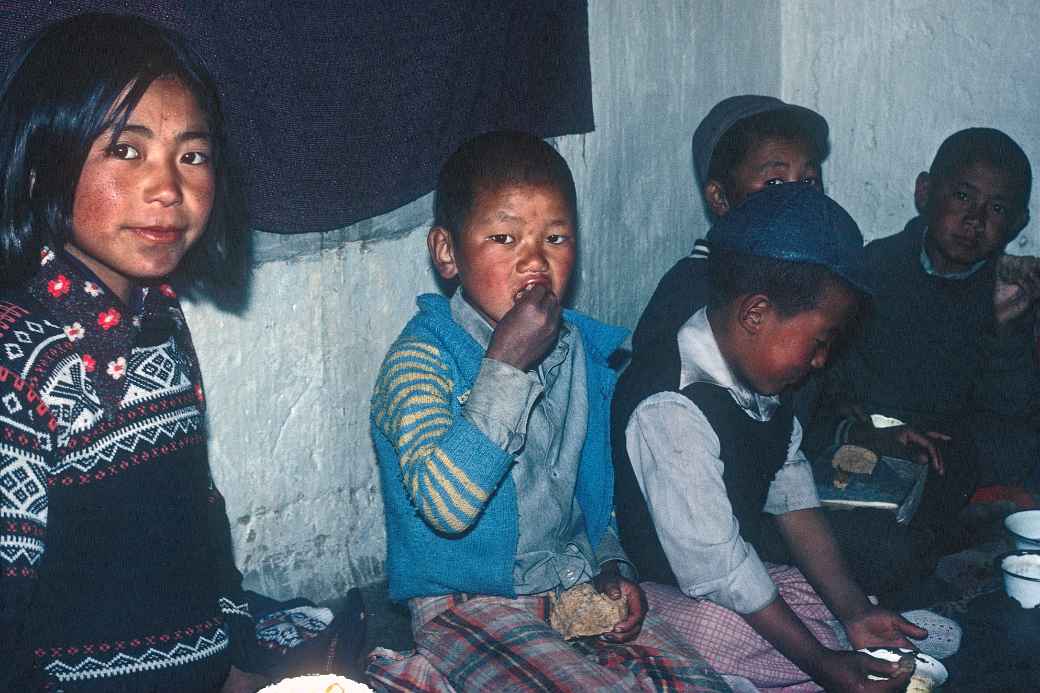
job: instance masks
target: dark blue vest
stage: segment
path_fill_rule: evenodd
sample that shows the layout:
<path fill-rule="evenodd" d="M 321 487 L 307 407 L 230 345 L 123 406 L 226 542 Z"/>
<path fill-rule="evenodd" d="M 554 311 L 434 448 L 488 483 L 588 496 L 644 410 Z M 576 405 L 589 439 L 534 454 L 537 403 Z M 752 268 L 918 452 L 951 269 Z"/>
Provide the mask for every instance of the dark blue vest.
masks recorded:
<path fill-rule="evenodd" d="M 757 549 L 762 532 L 762 512 L 771 482 L 786 460 L 793 424 L 793 407 L 786 399 L 769 421 L 757 421 L 748 416 L 725 388 L 705 383 L 694 383 L 679 391 L 700 408 L 720 439 L 720 456 L 724 464 L 723 481 L 743 539 Z M 639 571 L 640 579 L 678 586 L 658 537 L 650 514 L 626 454 L 619 454 L 625 447 L 615 445 L 616 476 L 615 502 L 621 540 L 626 553 Z"/>

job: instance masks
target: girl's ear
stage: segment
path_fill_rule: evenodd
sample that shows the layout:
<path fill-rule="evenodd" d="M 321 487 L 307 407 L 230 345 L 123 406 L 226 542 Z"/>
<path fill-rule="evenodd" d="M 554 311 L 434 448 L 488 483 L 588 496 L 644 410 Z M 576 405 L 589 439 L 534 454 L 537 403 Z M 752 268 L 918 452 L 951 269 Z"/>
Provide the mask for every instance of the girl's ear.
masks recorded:
<path fill-rule="evenodd" d="M 762 331 L 766 323 L 773 314 L 774 308 L 768 296 L 764 294 L 759 293 L 746 295 L 739 304 L 738 322 L 742 330 L 751 335 L 756 335 Z"/>
<path fill-rule="evenodd" d="M 427 238 L 428 250 L 432 261 L 438 272 L 443 279 L 448 280 L 455 278 L 458 274 L 459 270 L 454 256 L 455 251 L 451 232 L 439 225 L 431 229 Z"/>
<path fill-rule="evenodd" d="M 929 172 L 922 172 L 916 177 L 914 196 L 915 206 L 919 214 L 924 214 L 927 208 L 931 183 Z"/>
<path fill-rule="evenodd" d="M 704 189 L 704 195 L 709 207 L 717 217 L 723 216 L 729 211 L 730 207 L 724 186 L 718 181 L 712 179 L 707 182 Z"/>

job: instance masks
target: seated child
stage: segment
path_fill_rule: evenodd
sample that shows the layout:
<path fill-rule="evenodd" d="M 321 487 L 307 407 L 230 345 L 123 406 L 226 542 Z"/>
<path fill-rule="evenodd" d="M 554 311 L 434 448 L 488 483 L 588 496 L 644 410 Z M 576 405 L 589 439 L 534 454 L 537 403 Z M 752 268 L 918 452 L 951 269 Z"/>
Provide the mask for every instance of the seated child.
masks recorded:
<path fill-rule="evenodd" d="M 577 254 L 577 214 L 574 182 L 566 162 L 551 146 L 529 134 L 503 132 L 480 135 L 463 144 L 444 164 L 437 183 L 434 225 L 427 240 L 431 258 L 440 276 L 461 285 L 450 299 L 428 294 L 418 298 L 419 310 L 387 353 L 372 398 L 372 431 L 379 462 L 387 525 L 390 597 L 408 601 L 418 653 L 408 657 L 377 649 L 368 666 L 373 685 L 388 690 L 643 690 L 663 686 L 671 690 L 725 690 L 725 684 L 646 609 L 642 591 L 634 581 L 611 518 L 613 481 L 608 436 L 609 404 L 615 378 L 606 361 L 624 337 L 623 331 L 561 307 Z M 552 599 L 567 589 L 590 582 L 611 600 L 624 602 L 627 613 L 600 637 L 569 643 L 546 622 Z"/>
<path fill-rule="evenodd" d="M 766 96 L 742 95 L 725 99 L 714 106 L 693 134 L 693 158 L 697 182 L 711 216 L 717 220 L 742 203 L 749 194 L 770 185 L 800 181 L 822 189 L 821 162 L 828 152 L 828 126 L 823 117 L 813 111 Z M 707 302 L 709 289 L 707 272 L 708 242 L 699 239 L 691 255 L 680 260 L 665 275 L 640 318 L 632 340 L 632 360 L 619 378 L 612 409 L 612 440 L 615 454 L 623 453 L 625 428 L 634 408 L 659 387 L 679 389 L 680 367 L 677 334 L 684 323 Z M 872 509 L 855 509 L 830 518 L 833 529 L 859 582 L 873 593 L 889 592 L 919 573 L 916 546 L 930 537 L 918 538 L 913 530 L 893 524 L 889 512 Z M 800 423 L 805 424 L 816 403 L 818 378 L 810 377 L 791 393 Z M 637 483 L 626 465 L 619 466 L 616 483 L 629 486 Z M 879 573 L 874 567 L 882 560 L 892 569 Z M 777 551 L 772 559 L 787 560 L 778 541 Z M 619 511 L 624 512 L 624 497 L 619 497 Z"/>
<path fill-rule="evenodd" d="M 738 205 L 750 194 L 768 185 L 799 181 L 808 182 L 822 189 L 821 163 L 828 153 L 828 124 L 824 118 L 812 110 L 762 95 L 740 95 L 727 98 L 715 105 L 698 126 L 692 137 L 694 170 L 698 189 L 712 218 L 719 218 Z M 706 303 L 707 295 L 705 259 L 710 251 L 709 245 L 702 239 L 696 242 L 690 255 L 679 260 L 663 277 L 640 318 L 632 339 L 635 356 L 662 349 L 674 349 L 674 338 L 687 319 Z M 668 354 L 677 362 L 677 354 Z"/>
<path fill-rule="evenodd" d="M 867 674 L 892 675 L 893 667 L 862 654 L 838 650 L 845 636 L 855 648 L 876 645 L 907 646 L 907 637 L 922 638 L 928 633 L 895 614 L 872 604 L 854 581 L 820 511 L 811 471 L 800 449 L 801 429 L 789 402 L 778 395 L 824 365 L 834 340 L 852 319 L 870 286 L 859 230 L 845 211 L 811 185 L 794 184 L 764 188 L 716 223 L 708 236 L 712 249 L 708 264 L 711 293 L 707 307 L 698 310 L 680 330 L 681 379 L 677 387 L 662 386 L 637 406 L 626 428 L 627 454 L 639 488 L 616 491 L 639 497 L 641 511 L 619 515 L 627 550 L 639 570 L 650 604 L 722 673 L 744 676 L 758 687 L 792 686 L 814 681 L 829 690 L 901 690 L 908 680 L 905 674 L 883 681 L 865 681 Z M 796 566 L 764 564 L 758 556 L 764 513 L 772 514 Z"/>
<path fill-rule="evenodd" d="M 811 448 L 822 450 L 835 443 L 850 443 L 870 449 L 879 455 L 932 463 L 913 525 L 932 530 L 939 539 L 938 552 L 947 538 L 957 538 L 950 525 L 973 494 L 980 469 L 994 455 L 1007 465 L 1010 455 L 976 448 L 972 431 L 988 413 L 1008 422 L 1019 421 L 1017 434 L 1025 440 L 1028 451 L 1019 462 L 1019 479 L 1037 462 L 1037 430 L 1029 418 L 1040 402 L 1040 372 L 1035 365 L 1031 307 L 1040 291 L 1029 271 L 1006 276 L 1005 288 L 998 287 L 997 257 L 1027 223 L 1032 170 L 1022 149 L 1004 133 L 993 129 L 973 128 L 956 132 L 942 143 L 929 171 L 918 175 L 914 197 L 920 216 L 911 220 L 900 233 L 869 243 L 865 259 L 877 286 L 873 309 L 866 317 L 859 333 L 825 376 L 820 408 L 807 433 Z M 874 428 L 872 414 L 895 419 L 902 425 Z M 1009 255 L 1006 265 L 1025 262 Z M 994 387 L 993 377 L 1000 377 L 1001 387 Z"/>
<path fill-rule="evenodd" d="M 199 57 L 182 36 L 136 17 L 87 13 L 51 24 L 26 44 L 12 61 L 0 101 L 0 412 L 0 691 L 254 691 L 271 677 L 295 672 L 291 656 L 304 651 L 310 665 L 330 666 L 349 638 L 326 610 L 262 600 L 244 591 L 234 561 L 223 499 L 210 478 L 202 378 L 175 286 L 182 283 L 200 290 L 243 279 L 246 269 L 236 253 L 245 225 L 227 155 L 227 138 L 217 90 Z M 260 626 L 252 617 L 267 612 Z"/>

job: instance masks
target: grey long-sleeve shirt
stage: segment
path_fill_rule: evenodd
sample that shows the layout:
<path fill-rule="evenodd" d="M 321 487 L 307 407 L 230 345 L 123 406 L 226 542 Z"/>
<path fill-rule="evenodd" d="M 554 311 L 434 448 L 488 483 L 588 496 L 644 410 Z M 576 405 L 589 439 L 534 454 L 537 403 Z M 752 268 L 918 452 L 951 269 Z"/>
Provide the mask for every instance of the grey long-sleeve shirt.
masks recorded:
<path fill-rule="evenodd" d="M 628 561 L 613 529 L 608 529 L 597 547 L 592 547 L 586 534 L 584 517 L 574 497 L 588 414 L 585 353 L 580 333 L 563 323 L 556 346 L 533 372 L 525 372 L 492 359 L 483 359 L 479 373 L 463 409 L 463 416 L 496 444 L 517 456 L 510 473 L 517 490 L 519 536 L 513 575 L 516 594 L 536 594 L 555 589 L 566 589 L 594 578 L 602 564 L 611 560 Z M 486 350 L 495 330 L 457 291 L 451 300 L 452 318 Z"/>
<path fill-rule="evenodd" d="M 678 392 L 661 392 L 646 399 L 635 409 L 626 429 L 627 451 L 663 548 L 682 591 L 690 597 L 705 598 L 740 613 L 752 613 L 770 604 L 778 593 L 755 549 L 743 540 L 725 488 L 719 438 L 700 408 Z M 738 381 L 722 357 L 703 308 L 686 321 L 678 336 L 681 366 L 680 389 L 694 382 L 706 382 L 725 388 L 750 418 L 769 421 L 779 405 L 779 398 L 757 394 Z M 802 428 L 795 419 L 786 461 L 771 484 L 763 511 L 775 515 L 820 506 L 808 461 L 800 449 Z"/>

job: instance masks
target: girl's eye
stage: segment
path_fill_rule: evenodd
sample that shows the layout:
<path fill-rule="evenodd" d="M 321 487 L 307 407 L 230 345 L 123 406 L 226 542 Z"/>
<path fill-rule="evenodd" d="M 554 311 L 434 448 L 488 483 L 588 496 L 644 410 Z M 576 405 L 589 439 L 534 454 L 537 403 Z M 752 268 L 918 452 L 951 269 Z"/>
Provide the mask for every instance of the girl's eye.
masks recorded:
<path fill-rule="evenodd" d="M 765 185 L 783 185 L 785 181 L 779 178 L 774 178 L 766 181 Z"/>
<path fill-rule="evenodd" d="M 819 188 L 820 186 L 819 180 L 817 177 L 807 176 L 802 178 L 800 182 L 806 184 Z"/>
<path fill-rule="evenodd" d="M 504 244 L 509 244 L 512 240 L 512 236 L 505 234 L 495 234 L 488 237 L 488 239 L 495 243 Z"/>
<path fill-rule="evenodd" d="M 182 164 L 183 163 L 196 166 L 205 164 L 209 162 L 209 155 L 202 152 L 188 152 L 181 157 Z"/>
<path fill-rule="evenodd" d="M 992 208 L 995 213 L 1002 216 L 1006 214 L 1007 209 L 1004 205 L 997 203 L 993 205 L 992 204 Z"/>
<path fill-rule="evenodd" d="M 968 194 L 963 191 L 955 191 L 954 195 L 956 199 L 962 202 L 967 202 L 969 198 Z"/>
<path fill-rule="evenodd" d="M 124 143 L 116 143 L 107 149 L 106 153 L 114 158 L 126 160 L 137 159 L 140 157 L 140 153 L 131 145 Z"/>
<path fill-rule="evenodd" d="M 560 245 L 564 244 L 569 241 L 569 236 L 558 234 L 552 234 L 547 237 L 547 242 L 552 245 Z"/>

